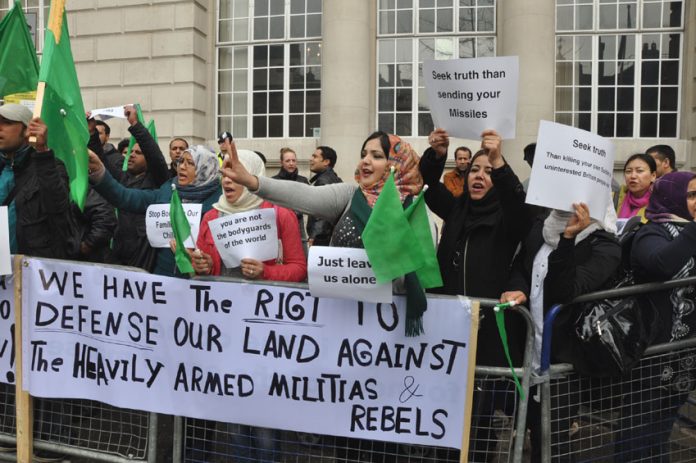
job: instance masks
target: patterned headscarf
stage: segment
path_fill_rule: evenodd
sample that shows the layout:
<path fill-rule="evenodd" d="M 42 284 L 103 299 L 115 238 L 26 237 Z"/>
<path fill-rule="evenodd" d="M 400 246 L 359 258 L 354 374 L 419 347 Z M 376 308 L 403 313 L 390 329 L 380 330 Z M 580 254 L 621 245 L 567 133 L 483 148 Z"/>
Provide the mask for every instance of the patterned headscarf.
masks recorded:
<path fill-rule="evenodd" d="M 394 178 L 396 186 L 399 192 L 402 203 L 410 195 L 415 195 L 419 194 L 423 187 L 423 180 L 418 167 L 420 158 L 408 143 L 404 142 L 396 135 L 389 134 L 388 136 L 390 145 L 387 162 L 388 166 L 382 178 L 375 184 L 371 186 L 366 186 L 360 185 L 359 178 L 359 169 L 362 161 L 359 163 L 355 173 L 355 179 L 364 195 L 369 206 L 373 207 L 390 173 L 390 168 L 394 166 Z"/>
<path fill-rule="evenodd" d="M 196 177 L 191 186 L 196 187 L 200 187 L 213 182 L 218 182 L 220 178 L 219 169 L 219 164 L 215 153 L 203 145 L 193 145 L 184 152 L 191 154 L 195 167 Z"/>

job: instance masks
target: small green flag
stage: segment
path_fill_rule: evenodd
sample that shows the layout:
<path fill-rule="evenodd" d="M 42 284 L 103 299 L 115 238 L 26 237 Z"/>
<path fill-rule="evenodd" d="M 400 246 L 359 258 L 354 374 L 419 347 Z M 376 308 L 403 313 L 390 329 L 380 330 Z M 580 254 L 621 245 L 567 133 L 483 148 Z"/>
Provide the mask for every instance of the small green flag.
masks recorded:
<path fill-rule="evenodd" d="M 88 184 L 88 159 L 87 146 L 89 135 L 79 84 L 70 45 L 69 34 L 64 5 L 56 7 L 52 2 L 48 25 L 45 31 L 45 39 L 39 77 L 39 81 L 45 83 L 45 89 L 41 117 L 48 127 L 48 145 L 65 165 L 70 181 L 70 191 L 72 200 L 83 210 Z"/>
<path fill-rule="evenodd" d="M 175 185 L 172 183 L 172 194 L 170 204 L 170 216 L 171 224 L 176 243 L 175 260 L 177 267 L 182 274 L 190 274 L 194 273 L 189 254 L 186 250 L 184 243 L 191 234 L 190 225 L 188 221 Z"/>
<path fill-rule="evenodd" d="M 423 288 L 432 288 L 441 287 L 443 284 L 438 261 L 431 231 L 430 223 L 424 199 L 426 187 L 405 211 L 405 214 L 416 238 L 424 259 L 424 265 L 416 271 L 417 276 Z"/>
<path fill-rule="evenodd" d="M 378 283 L 391 283 L 394 279 L 423 267 L 424 261 L 422 253 L 418 251 L 421 247 L 417 241 L 417 238 L 407 220 L 394 180 L 394 176 L 392 171 L 379 195 L 362 234 L 362 241 Z"/>
<path fill-rule="evenodd" d="M 0 22 L 0 98 L 13 94 L 27 92 L 35 92 L 38 84 L 39 67 L 34 42 L 33 44 L 24 13 L 19 2 L 16 0 L 13 7 Z"/>
<path fill-rule="evenodd" d="M 136 143 L 135 136 L 131 135 L 126 155 L 123 162 L 122 167 L 122 171 L 125 172 L 127 171 L 128 161 L 130 157 L 133 148 Z M 141 124 L 145 125 L 144 116 L 143 116 L 141 107 L 139 103 L 136 103 L 135 106 L 136 111 L 137 119 Z M 153 125 L 154 129 L 154 121 L 151 121 Z"/>
<path fill-rule="evenodd" d="M 518 377 L 514 370 L 514 366 L 511 359 L 504 318 L 504 309 L 509 308 L 515 304 L 510 303 L 500 303 L 495 306 L 494 310 L 499 336 L 500 336 L 504 351 L 506 357 L 517 389 L 523 401 L 526 398 Z"/>

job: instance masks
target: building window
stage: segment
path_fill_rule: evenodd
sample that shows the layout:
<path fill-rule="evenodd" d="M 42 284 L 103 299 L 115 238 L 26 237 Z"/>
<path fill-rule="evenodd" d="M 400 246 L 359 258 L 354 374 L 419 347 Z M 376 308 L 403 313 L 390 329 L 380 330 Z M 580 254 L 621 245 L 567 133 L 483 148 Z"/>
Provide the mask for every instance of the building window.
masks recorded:
<path fill-rule="evenodd" d="M 242 138 L 293 137 L 314 137 L 320 125 L 321 55 L 321 0 L 292 0 L 285 2 L 270 0 L 220 0 L 218 14 L 217 59 L 217 131 L 231 130 L 234 136 Z"/>
<path fill-rule="evenodd" d="M 646 138 L 657 137 L 662 138 L 679 137 L 679 120 L 681 71 L 681 58 L 683 51 L 683 1 L 642 0 L 556 0 L 556 34 L 555 121 L 611 137 Z"/>
<path fill-rule="evenodd" d="M 44 38 L 44 31 L 48 20 L 50 0 L 20 0 L 20 3 L 23 7 L 25 15 L 34 44 L 38 52 L 42 50 Z M 14 0 L 0 0 L 0 19 L 4 18 L 5 14 L 11 9 L 14 4 Z"/>
<path fill-rule="evenodd" d="M 422 77 L 422 64 L 424 60 L 496 56 L 495 23 L 495 0 L 379 0 L 378 10 L 379 34 L 378 44 L 377 109 L 377 129 L 404 136 L 426 136 L 434 129 Z"/>

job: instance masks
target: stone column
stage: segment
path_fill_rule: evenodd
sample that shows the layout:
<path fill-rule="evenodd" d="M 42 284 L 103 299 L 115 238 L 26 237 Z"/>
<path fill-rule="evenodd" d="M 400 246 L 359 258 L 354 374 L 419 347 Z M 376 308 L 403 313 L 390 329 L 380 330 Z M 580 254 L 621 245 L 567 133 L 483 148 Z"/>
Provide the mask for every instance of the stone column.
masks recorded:
<path fill-rule="evenodd" d="M 323 0 L 322 33 L 323 37 L 322 54 L 321 131 L 320 144 L 333 147 L 338 154 L 337 173 L 346 181 L 352 181 L 354 169 L 359 158 L 359 151 L 362 142 L 374 126 L 374 94 L 376 39 L 375 23 L 376 9 L 375 0 Z"/>
<path fill-rule="evenodd" d="M 518 99 L 516 139 L 505 141 L 503 151 L 506 159 L 521 179 L 528 177 L 529 169 L 523 159 L 523 148 L 526 144 L 536 141 L 539 120 L 553 120 L 554 115 L 555 31 L 555 0 L 503 0 L 498 3 L 498 56 L 519 56 L 520 74 Z"/>

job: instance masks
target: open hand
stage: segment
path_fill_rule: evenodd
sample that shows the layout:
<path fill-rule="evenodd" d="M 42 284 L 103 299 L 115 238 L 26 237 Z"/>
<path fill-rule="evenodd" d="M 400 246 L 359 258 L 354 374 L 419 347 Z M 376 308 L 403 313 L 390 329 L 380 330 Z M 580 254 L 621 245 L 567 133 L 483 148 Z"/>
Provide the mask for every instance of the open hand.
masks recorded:
<path fill-rule="evenodd" d="M 568 222 L 563 233 L 564 238 L 569 239 L 573 239 L 581 232 L 590 225 L 591 221 L 589 207 L 584 203 L 577 203 L 573 205 L 575 212 Z"/>

